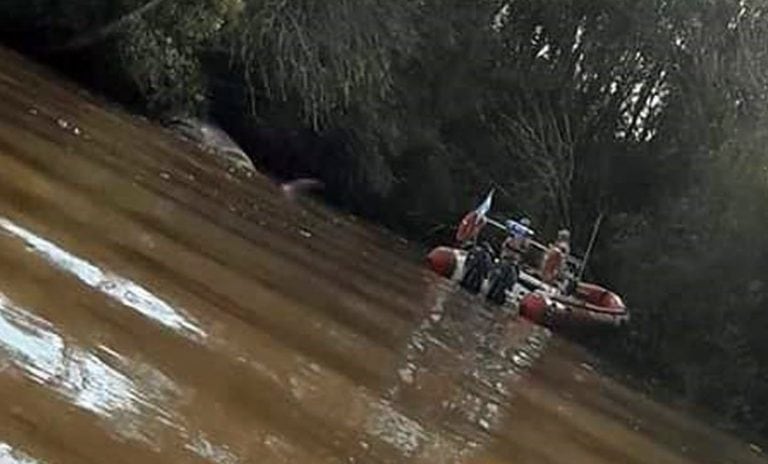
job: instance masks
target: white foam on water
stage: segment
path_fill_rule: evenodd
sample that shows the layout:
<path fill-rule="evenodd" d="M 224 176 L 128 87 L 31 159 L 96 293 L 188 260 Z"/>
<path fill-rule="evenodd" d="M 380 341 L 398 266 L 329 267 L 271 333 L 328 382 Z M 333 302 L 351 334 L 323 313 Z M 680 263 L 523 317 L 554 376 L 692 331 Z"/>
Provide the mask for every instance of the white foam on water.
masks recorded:
<path fill-rule="evenodd" d="M 43 464 L 43 462 L 33 458 L 4 442 L 0 442 L 0 464 Z"/>
<path fill-rule="evenodd" d="M 60 270 L 70 273 L 87 285 L 110 297 L 123 305 L 164 326 L 196 339 L 204 339 L 207 335 L 192 318 L 169 303 L 142 286 L 126 278 L 104 270 L 80 257 L 74 255 L 55 244 L 14 223 L 6 218 L 0 217 L 0 228 L 9 234 L 24 241 L 31 251 L 40 256 Z"/>
<path fill-rule="evenodd" d="M 182 419 L 163 407 L 182 394 L 172 380 L 159 371 L 148 366 L 136 366 L 115 351 L 105 346 L 98 346 L 93 353 L 65 339 L 55 331 L 54 325 L 18 305 L 0 291 L 0 354 L 6 358 L 3 368 L 16 367 L 34 382 L 55 391 L 77 406 L 111 422 L 116 433 L 124 438 L 141 441 L 156 448 L 152 431 L 158 428 L 174 430 L 186 443 L 185 448 L 210 462 L 217 464 L 234 464 L 240 461 L 225 445 L 216 445 L 200 433 L 192 434 L 185 429 Z M 24 457 L 0 441 L 0 464 L 32 464 L 38 462 Z M 111 365 L 128 366 L 128 371 L 140 371 L 139 379 L 134 379 Z"/>
<path fill-rule="evenodd" d="M 109 416 L 120 411 L 139 413 L 137 403 L 141 400 L 133 383 L 127 376 L 105 363 L 100 357 L 79 347 L 67 344 L 61 336 L 54 332 L 51 324 L 19 307 L 0 292 L 0 349 L 6 353 L 13 364 L 27 374 L 29 378 L 37 383 L 54 388 L 80 407 L 103 416 Z"/>

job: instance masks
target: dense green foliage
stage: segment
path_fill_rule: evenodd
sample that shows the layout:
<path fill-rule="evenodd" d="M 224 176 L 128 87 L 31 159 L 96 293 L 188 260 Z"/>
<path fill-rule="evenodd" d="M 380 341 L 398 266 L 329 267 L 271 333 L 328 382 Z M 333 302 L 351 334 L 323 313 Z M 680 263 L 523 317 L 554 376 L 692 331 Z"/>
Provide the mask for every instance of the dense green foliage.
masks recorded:
<path fill-rule="evenodd" d="M 544 235 L 564 224 L 574 228 L 577 244 L 586 242 L 592 220 L 602 211 L 607 219 L 591 274 L 622 292 L 634 311 L 634 322 L 626 332 L 589 342 L 631 372 L 719 415 L 727 425 L 740 424 L 768 436 L 768 323 L 764 271 L 768 271 L 768 151 L 768 6 L 758 0 L 556 0 L 463 1 L 449 0 L 153 0 L 7 0 L 0 26 L 7 40 L 64 67 L 79 62 L 80 76 L 118 99 L 158 115 L 192 112 L 212 114 L 254 154 L 258 164 L 277 173 L 279 161 L 265 157 L 265 138 L 251 135 L 265 128 L 308 128 L 324 150 L 299 150 L 297 163 L 281 174 L 308 173 L 325 179 L 331 200 L 428 242 L 445 238 L 455 220 L 491 186 L 497 187 L 500 208 L 531 215 Z"/>

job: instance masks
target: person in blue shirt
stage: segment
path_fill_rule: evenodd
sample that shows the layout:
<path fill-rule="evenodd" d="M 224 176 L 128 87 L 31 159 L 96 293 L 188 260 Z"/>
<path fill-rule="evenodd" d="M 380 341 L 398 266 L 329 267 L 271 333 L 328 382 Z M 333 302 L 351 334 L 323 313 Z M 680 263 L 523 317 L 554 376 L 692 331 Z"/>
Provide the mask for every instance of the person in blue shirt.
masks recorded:
<path fill-rule="evenodd" d="M 530 238 L 533 233 L 531 227 L 531 221 L 526 216 L 517 221 L 509 220 L 505 223 L 506 227 L 507 236 L 503 242 L 501 248 L 500 257 L 503 259 L 511 259 L 516 263 L 521 263 L 524 256 L 530 247 Z"/>

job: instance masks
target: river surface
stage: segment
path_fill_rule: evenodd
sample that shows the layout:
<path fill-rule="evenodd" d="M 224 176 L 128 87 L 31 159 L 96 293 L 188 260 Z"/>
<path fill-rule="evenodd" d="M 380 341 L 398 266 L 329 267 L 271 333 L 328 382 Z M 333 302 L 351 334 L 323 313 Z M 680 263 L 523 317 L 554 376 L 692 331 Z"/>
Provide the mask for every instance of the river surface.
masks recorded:
<path fill-rule="evenodd" d="M 306 201 L 289 201 L 267 179 L 238 172 L 143 120 L 114 109 L 9 52 L 0 50 L 0 393 L 0 463 L 475 463 L 765 463 L 759 450 L 661 406 L 594 372 L 585 354 L 542 328 L 490 309 L 425 270 L 407 242 Z"/>

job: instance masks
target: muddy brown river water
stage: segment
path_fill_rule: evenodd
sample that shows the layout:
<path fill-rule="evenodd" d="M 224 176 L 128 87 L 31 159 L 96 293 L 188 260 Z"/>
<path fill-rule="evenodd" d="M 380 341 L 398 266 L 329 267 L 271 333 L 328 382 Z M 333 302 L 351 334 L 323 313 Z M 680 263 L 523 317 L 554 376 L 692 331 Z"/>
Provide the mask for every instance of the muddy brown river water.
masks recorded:
<path fill-rule="evenodd" d="M 666 408 L 593 371 L 584 353 L 539 327 L 489 309 L 423 269 L 405 242 L 308 202 L 288 202 L 268 180 L 235 171 L 149 123 L 114 110 L 8 51 L 0 51 L 0 436 L 0 463 L 483 463 L 766 463 L 756 449 Z"/>

